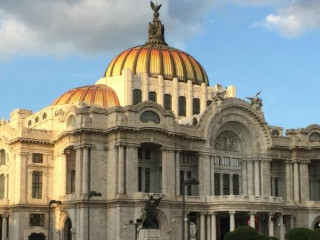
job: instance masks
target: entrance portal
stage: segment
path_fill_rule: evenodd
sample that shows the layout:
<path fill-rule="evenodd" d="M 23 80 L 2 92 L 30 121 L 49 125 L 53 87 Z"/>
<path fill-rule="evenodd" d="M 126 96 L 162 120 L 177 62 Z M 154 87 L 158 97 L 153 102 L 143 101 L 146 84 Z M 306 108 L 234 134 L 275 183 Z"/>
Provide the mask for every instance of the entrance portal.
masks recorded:
<path fill-rule="evenodd" d="M 45 235 L 42 233 L 31 233 L 31 234 L 28 238 L 28 240 L 45 240 Z"/>

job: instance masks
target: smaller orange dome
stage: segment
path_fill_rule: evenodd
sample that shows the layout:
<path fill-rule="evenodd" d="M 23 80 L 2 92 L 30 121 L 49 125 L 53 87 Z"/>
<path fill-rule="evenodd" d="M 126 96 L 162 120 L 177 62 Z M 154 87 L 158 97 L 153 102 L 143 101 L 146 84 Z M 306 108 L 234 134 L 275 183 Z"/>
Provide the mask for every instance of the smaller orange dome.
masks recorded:
<path fill-rule="evenodd" d="M 58 97 L 52 104 L 53 105 L 72 104 L 78 102 L 82 102 L 107 108 L 115 106 L 120 106 L 120 104 L 117 96 L 114 90 L 111 88 L 105 85 L 101 84 L 98 84 L 94 85 L 90 85 L 72 89 Z"/>

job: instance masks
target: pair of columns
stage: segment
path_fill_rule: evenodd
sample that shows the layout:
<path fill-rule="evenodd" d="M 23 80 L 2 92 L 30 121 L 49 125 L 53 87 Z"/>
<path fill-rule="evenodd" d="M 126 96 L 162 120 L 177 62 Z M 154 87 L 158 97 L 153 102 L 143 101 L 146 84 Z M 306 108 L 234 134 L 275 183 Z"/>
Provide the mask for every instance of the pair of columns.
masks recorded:
<path fill-rule="evenodd" d="M 243 195 L 251 195 L 260 196 L 261 194 L 261 183 L 262 181 L 260 172 L 261 173 L 264 167 L 265 162 L 261 161 L 259 160 L 261 159 L 245 159 L 247 160 L 242 160 L 242 179 L 243 191 Z"/>

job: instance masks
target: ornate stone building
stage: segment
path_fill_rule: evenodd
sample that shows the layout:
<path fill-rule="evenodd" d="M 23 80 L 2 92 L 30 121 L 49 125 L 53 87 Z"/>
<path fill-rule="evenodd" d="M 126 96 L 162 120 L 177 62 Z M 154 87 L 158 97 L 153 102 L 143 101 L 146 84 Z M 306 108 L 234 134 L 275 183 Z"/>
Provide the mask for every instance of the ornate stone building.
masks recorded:
<path fill-rule="evenodd" d="M 284 133 L 283 128 L 270 126 L 266 122 L 258 94 L 247 102 L 236 97 L 235 87 L 210 86 L 205 70 L 193 57 L 182 51 L 168 46 L 164 38 L 164 28 L 159 19 L 159 5 L 149 26 L 149 39 L 145 44 L 125 50 L 111 61 L 104 75 L 96 84 L 73 89 L 60 96 L 49 106 L 37 112 L 19 109 L 12 111 L 9 121 L 0 121 L 0 189 L 1 239 L 19 240 L 32 239 L 47 239 L 50 231 L 53 240 L 86 240 L 89 232 L 91 240 L 116 240 L 133 239 L 135 229 L 128 224 L 130 220 L 144 219 L 144 214 L 141 210 L 149 192 L 163 197 L 158 210 L 158 221 L 162 240 L 181 239 L 182 231 L 182 182 L 191 177 L 197 179 L 200 185 L 186 186 L 186 215 L 196 239 L 207 240 L 221 239 L 225 233 L 243 225 L 249 225 L 258 229 L 260 233 L 284 239 L 285 232 L 294 227 L 320 228 L 320 125 L 311 125 L 305 128 L 288 130 Z M 60 200 L 62 204 L 52 204 L 50 222 L 47 208 L 50 200 Z M 92 191 L 98 192 L 103 196 L 88 196 Z M 90 199 L 90 214 L 87 208 Z"/>

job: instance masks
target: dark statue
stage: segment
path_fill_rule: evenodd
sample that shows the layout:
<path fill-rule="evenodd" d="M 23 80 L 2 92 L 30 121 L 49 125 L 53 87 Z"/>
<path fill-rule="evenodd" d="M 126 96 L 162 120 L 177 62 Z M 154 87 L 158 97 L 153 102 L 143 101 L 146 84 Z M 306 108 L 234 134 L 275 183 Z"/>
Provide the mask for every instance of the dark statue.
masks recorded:
<path fill-rule="evenodd" d="M 159 225 L 157 219 L 157 208 L 159 204 L 162 197 L 161 197 L 157 199 L 154 198 L 154 194 L 152 195 L 150 195 L 148 194 L 149 199 L 145 202 L 145 205 L 143 209 L 142 207 L 142 212 L 146 214 L 145 220 L 144 220 L 143 224 L 143 228 L 146 229 L 159 229 Z"/>
<path fill-rule="evenodd" d="M 260 111 L 261 111 L 263 105 L 262 103 L 262 99 L 258 97 L 262 91 L 260 91 L 253 97 L 247 97 L 245 98 L 249 99 L 251 107 L 255 110 Z"/>
<path fill-rule="evenodd" d="M 153 21 L 149 23 L 149 28 L 148 30 L 149 34 L 147 43 L 150 44 L 160 44 L 167 45 L 164 38 L 164 27 L 159 19 L 159 11 L 162 5 L 155 4 L 151 1 L 150 3 L 151 7 L 154 12 L 153 17 Z"/>

